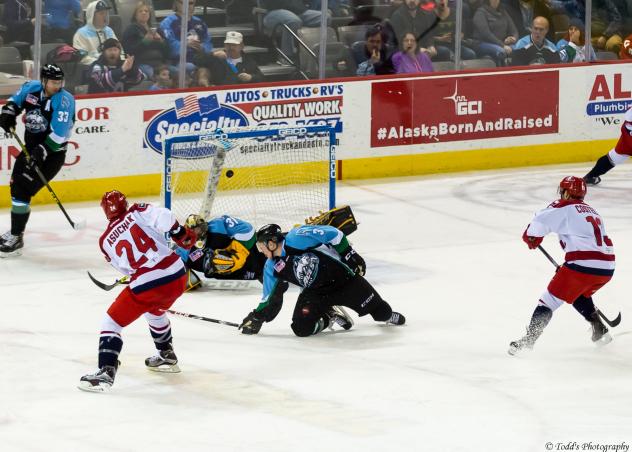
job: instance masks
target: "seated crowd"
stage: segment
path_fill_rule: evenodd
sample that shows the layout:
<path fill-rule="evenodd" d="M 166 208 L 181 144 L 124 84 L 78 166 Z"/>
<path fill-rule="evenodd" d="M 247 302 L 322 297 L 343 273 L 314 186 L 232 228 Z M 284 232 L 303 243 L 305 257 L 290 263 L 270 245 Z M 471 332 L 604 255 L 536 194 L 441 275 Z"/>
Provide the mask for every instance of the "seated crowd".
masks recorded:
<path fill-rule="evenodd" d="M 631 2 L 624 0 L 592 0 L 591 47 L 587 48 L 585 40 L 585 0 L 463 0 L 461 60 L 486 59 L 497 66 L 584 62 L 597 60 L 598 52 L 610 52 L 620 58 L 632 58 Z M 79 51 L 83 84 L 88 85 L 88 92 L 108 92 L 125 91 L 144 82 L 145 89 L 158 90 L 178 87 L 182 20 L 185 0 L 174 0 L 171 13 L 157 23 L 152 0 L 140 0 L 118 37 L 109 21 L 113 8 L 108 0 L 95 0 L 82 6 L 81 0 L 43 0 L 42 42 L 70 45 Z M 345 44 L 353 69 L 345 74 L 366 76 L 387 74 L 433 72 L 433 63 L 455 61 L 455 44 L 456 2 L 452 0 L 330 0 L 326 19 L 328 26 L 363 25 L 363 39 Z M 263 81 L 264 76 L 256 59 L 244 50 L 244 36 L 238 31 L 229 29 L 224 35 L 222 48 L 214 48 L 206 18 L 195 16 L 196 0 L 187 0 L 188 4 L 185 65 L 186 85 L 203 87 Z M 304 28 L 319 27 L 322 21 L 321 0 L 224 0 L 227 10 L 231 7 L 245 18 L 255 8 L 262 12 L 260 36 L 254 36 L 252 41 L 274 43 L 279 55 L 278 64 L 288 66 L 295 64 L 301 49 L 296 39 Z M 2 7 L 0 44 L 18 47 L 24 59 L 28 59 L 34 33 L 33 0 L 0 0 Z M 347 70 L 350 65 L 340 60 L 333 65 Z"/>

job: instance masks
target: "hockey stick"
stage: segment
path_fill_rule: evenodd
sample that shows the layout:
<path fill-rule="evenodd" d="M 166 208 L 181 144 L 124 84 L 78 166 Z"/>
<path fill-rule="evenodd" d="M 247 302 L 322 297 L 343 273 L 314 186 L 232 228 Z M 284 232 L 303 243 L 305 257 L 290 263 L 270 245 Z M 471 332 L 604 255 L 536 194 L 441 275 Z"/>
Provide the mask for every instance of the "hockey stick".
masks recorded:
<path fill-rule="evenodd" d="M 164 310 L 164 312 L 171 313 L 169 314 L 185 317 L 204 321 L 214 323 L 235 327 L 239 327 L 240 325 L 236 323 L 220 320 L 210 318 L 183 312 L 172 310 Z"/>
<path fill-rule="evenodd" d="M 620 311 L 616 318 L 612 320 L 608 319 L 598 308 L 597 310 L 598 315 L 610 326 L 614 327 L 618 326 L 621 321 L 621 315 Z M 560 266 L 550 254 L 540 245 L 537 247 L 558 270 Z"/>
<path fill-rule="evenodd" d="M 12 128 L 11 134 L 15 140 L 16 140 L 22 151 L 26 156 L 27 162 L 32 163 L 35 170 L 42 183 L 46 186 L 52 197 L 55 201 L 70 224 L 75 230 L 83 229 L 86 225 L 86 220 L 82 219 L 78 221 L 73 221 L 70 217 L 57 196 L 43 174 L 40 169 L 37 165 L 32 159 L 24 144 Z"/>
<path fill-rule="evenodd" d="M 116 280 L 114 283 L 110 284 L 106 284 L 100 281 L 93 277 L 89 271 L 88 270 L 88 275 L 92 282 L 100 288 L 106 291 L 108 291 L 112 289 L 118 285 L 122 285 L 129 284 L 129 278 L 128 276 L 124 276 L 121 278 Z"/>

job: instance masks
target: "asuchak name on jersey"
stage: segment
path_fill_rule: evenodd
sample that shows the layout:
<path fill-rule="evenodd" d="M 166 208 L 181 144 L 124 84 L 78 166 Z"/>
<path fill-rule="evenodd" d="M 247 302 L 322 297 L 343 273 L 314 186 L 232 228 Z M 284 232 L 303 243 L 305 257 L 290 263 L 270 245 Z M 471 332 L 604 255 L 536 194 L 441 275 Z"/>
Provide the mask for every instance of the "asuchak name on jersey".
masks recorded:
<path fill-rule="evenodd" d="M 172 213 L 167 209 L 155 207 L 144 204 L 134 204 L 123 217 L 110 223 L 108 227 L 99 240 L 100 247 L 106 259 L 120 272 L 131 277 L 130 288 L 135 294 L 170 282 L 185 274 L 185 269 L 182 260 L 169 248 L 164 234 L 171 230 L 176 221 Z"/>

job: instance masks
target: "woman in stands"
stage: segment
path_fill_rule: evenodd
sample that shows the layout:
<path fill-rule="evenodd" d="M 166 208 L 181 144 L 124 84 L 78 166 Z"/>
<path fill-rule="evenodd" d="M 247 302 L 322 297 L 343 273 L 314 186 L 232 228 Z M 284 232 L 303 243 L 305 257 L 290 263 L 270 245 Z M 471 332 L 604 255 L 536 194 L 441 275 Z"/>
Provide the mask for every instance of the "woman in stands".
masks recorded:
<path fill-rule="evenodd" d="M 560 55 L 562 62 L 571 63 L 576 63 L 588 61 L 596 61 L 596 56 L 594 50 L 590 46 L 590 58 L 586 58 L 585 36 L 584 31 L 584 25 L 582 21 L 578 19 L 571 19 L 570 22 L 569 28 L 564 38 L 558 41 L 556 45 Z"/>
<path fill-rule="evenodd" d="M 427 54 L 419 50 L 416 37 L 412 32 L 407 32 L 400 39 L 400 46 L 401 50 L 395 53 L 392 58 L 393 65 L 396 73 L 410 73 L 433 72 L 432 62 Z"/>
<path fill-rule="evenodd" d="M 474 15 L 473 21 L 474 29 L 473 38 L 480 41 L 477 51 L 478 56 L 487 56 L 492 58 L 498 66 L 506 66 L 508 58 L 512 51 L 512 45 L 515 44 L 518 38 L 518 30 L 504 7 L 500 4 L 500 0 L 489 0 L 478 9 Z"/>
<path fill-rule="evenodd" d="M 135 56 L 135 60 L 139 67 L 149 78 L 153 78 L 154 68 L 166 63 L 169 56 L 169 50 L 167 45 L 163 38 L 158 32 L 151 22 L 153 14 L 151 6 L 144 1 L 140 1 L 137 6 L 132 17 L 131 24 L 125 29 L 122 39 L 122 43 L 126 54 Z"/>

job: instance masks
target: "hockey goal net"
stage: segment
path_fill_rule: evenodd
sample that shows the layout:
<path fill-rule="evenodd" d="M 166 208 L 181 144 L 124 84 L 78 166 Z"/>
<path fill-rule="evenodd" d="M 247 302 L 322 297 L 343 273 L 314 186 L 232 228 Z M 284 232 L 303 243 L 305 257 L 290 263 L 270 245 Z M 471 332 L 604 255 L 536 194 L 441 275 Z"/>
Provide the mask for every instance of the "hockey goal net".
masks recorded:
<path fill-rule="evenodd" d="M 254 128 L 226 129 L 208 134 L 177 135 L 166 138 L 163 145 L 164 164 L 161 190 L 163 205 L 172 210 L 178 219 L 183 222 L 189 214 L 196 213 L 207 219 L 226 214 L 251 222 L 256 227 L 269 223 L 277 223 L 285 229 L 302 222 L 308 217 L 335 206 L 335 181 L 336 171 L 334 130 L 328 126 L 310 126 L 308 127 Z"/>

